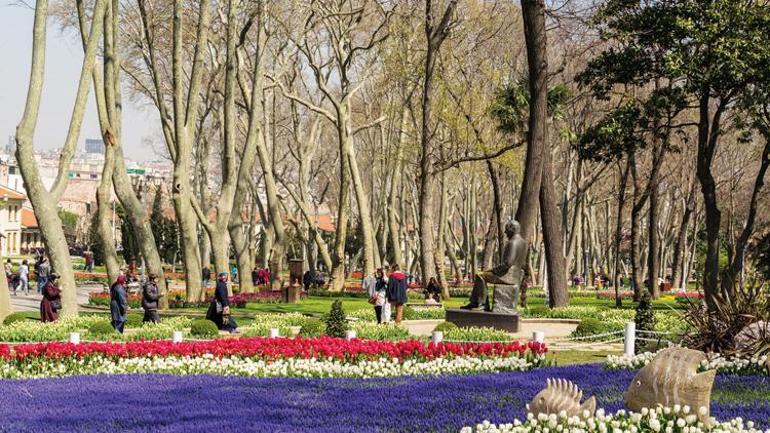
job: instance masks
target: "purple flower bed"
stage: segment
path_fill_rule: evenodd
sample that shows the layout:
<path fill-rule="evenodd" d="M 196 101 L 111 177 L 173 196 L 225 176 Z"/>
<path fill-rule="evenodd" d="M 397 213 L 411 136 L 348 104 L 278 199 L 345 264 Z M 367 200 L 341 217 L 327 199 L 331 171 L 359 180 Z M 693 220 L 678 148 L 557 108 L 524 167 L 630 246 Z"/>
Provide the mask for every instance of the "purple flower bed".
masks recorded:
<path fill-rule="evenodd" d="M 495 423 L 508 422 L 525 416 L 524 406 L 544 385 L 547 377 L 569 378 L 581 386 L 588 395 L 596 395 L 600 406 L 612 411 L 622 408 L 621 395 L 635 373 L 628 371 L 605 371 L 596 365 L 537 369 L 526 373 L 429 378 L 425 377 L 367 380 L 329 379 L 257 379 L 230 377 L 192 376 L 185 377 L 141 375 L 73 377 L 62 379 L 0 381 L 0 431 L 5 432 L 183 432 L 404 432 L 456 431 L 461 427 L 487 419 Z M 718 375 L 713 396 L 712 414 L 721 420 L 740 416 L 757 422 L 765 428 L 770 427 L 770 377 Z"/>

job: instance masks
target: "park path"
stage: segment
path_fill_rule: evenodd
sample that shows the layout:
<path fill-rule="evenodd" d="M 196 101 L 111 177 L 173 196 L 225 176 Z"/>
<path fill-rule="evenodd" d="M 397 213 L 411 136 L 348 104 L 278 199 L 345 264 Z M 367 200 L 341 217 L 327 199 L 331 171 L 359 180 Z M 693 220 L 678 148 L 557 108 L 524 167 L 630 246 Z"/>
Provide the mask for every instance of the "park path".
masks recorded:
<path fill-rule="evenodd" d="M 39 311 L 40 303 L 42 297 L 35 289 L 31 289 L 29 295 L 27 295 L 19 291 L 15 297 L 11 291 L 11 301 L 14 311 L 18 312 L 33 311 Z M 78 286 L 77 291 L 77 301 L 80 306 L 88 303 L 88 294 L 93 291 L 99 290 L 99 287 L 93 286 Z"/>

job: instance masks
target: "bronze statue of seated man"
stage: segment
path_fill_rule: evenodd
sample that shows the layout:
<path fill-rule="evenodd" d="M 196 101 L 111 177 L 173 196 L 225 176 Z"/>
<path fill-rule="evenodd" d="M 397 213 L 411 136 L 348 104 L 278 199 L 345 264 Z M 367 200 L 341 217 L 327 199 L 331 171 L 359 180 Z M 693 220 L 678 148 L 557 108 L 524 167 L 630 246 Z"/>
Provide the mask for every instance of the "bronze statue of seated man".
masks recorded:
<path fill-rule="evenodd" d="M 495 288 L 495 312 L 510 313 L 515 313 L 516 301 L 518 297 L 519 289 L 523 274 L 523 268 L 526 264 L 527 242 L 519 235 L 520 227 L 518 221 L 509 221 L 506 225 L 505 230 L 507 241 L 503 250 L 503 262 L 489 270 L 482 271 L 476 274 L 474 284 L 469 303 L 461 308 L 470 310 L 484 307 L 485 311 L 492 311 L 488 295 L 487 284 L 488 283 L 502 286 Z M 497 290 L 502 290 L 498 297 Z M 507 293 L 502 293 L 503 289 Z"/>

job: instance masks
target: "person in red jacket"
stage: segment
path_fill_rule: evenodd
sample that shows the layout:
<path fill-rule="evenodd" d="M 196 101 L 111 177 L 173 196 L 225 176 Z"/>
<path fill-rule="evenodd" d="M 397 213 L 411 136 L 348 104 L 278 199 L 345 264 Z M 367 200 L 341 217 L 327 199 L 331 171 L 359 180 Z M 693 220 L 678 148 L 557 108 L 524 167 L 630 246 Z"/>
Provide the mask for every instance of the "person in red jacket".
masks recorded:
<path fill-rule="evenodd" d="M 396 316 L 395 321 L 396 325 L 400 325 L 403 315 L 404 306 L 407 302 L 407 290 L 406 275 L 400 272 L 398 264 L 394 264 L 391 268 L 391 273 L 388 279 L 386 290 L 387 299 L 396 312 Z"/>
<path fill-rule="evenodd" d="M 43 297 L 40 306 L 40 314 L 42 322 L 52 322 L 58 320 L 58 313 L 61 308 L 61 291 L 58 285 L 58 275 L 54 273 L 51 273 L 46 284 L 42 289 L 42 293 Z"/>

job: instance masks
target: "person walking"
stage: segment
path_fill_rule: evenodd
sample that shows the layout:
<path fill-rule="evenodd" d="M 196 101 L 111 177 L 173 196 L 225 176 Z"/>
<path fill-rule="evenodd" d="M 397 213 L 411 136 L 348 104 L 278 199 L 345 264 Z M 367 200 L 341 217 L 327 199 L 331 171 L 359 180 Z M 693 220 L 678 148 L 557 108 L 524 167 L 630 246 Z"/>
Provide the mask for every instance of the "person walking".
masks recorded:
<path fill-rule="evenodd" d="M 368 275 L 363 279 L 362 286 L 363 290 L 367 293 L 368 297 L 368 302 L 374 306 L 376 317 L 377 315 L 377 322 L 380 323 L 381 305 L 378 308 L 377 301 L 376 285 L 377 281 L 377 271 L 375 273 Z"/>
<path fill-rule="evenodd" d="M 126 279 L 125 275 L 120 275 L 110 288 L 110 298 L 111 296 L 110 309 L 113 328 L 121 334 L 124 332 L 124 327 L 126 320 L 126 316 L 128 308 L 128 304 L 126 292 Z"/>
<path fill-rule="evenodd" d="M 50 272 L 50 265 L 46 257 L 42 257 L 38 263 L 37 270 L 36 269 L 37 289 L 38 293 L 42 293 L 42 290 L 46 287 Z"/>
<path fill-rule="evenodd" d="M 89 272 L 87 273 L 93 272 L 93 254 L 90 250 L 86 250 L 83 254 L 85 265 L 85 269 L 84 267 L 85 272 Z"/>
<path fill-rule="evenodd" d="M 398 263 L 391 266 L 391 273 L 388 279 L 386 290 L 387 301 L 390 303 L 391 307 L 395 309 L 396 313 L 395 324 L 400 326 L 403 316 L 403 310 L 407 300 L 407 290 L 406 275 L 400 272 Z"/>
<path fill-rule="evenodd" d="M 251 274 L 252 282 L 254 287 L 257 287 L 259 284 L 259 271 L 257 267 L 255 266 L 252 271 Z"/>
<path fill-rule="evenodd" d="M 13 270 L 12 263 L 11 259 L 7 259 L 6 264 L 5 262 L 4 268 L 6 276 L 8 283 L 10 283 L 13 275 Z"/>
<path fill-rule="evenodd" d="M 26 295 L 29 295 L 29 270 L 28 261 L 25 259 L 19 267 L 18 271 L 19 277 L 19 281 L 18 285 L 20 289 L 23 289 Z"/>
<path fill-rule="evenodd" d="M 142 294 L 142 305 L 144 312 L 143 323 L 153 322 L 154 323 L 159 323 L 160 321 L 158 313 L 159 303 L 159 298 L 165 295 L 160 294 L 157 282 L 158 276 L 154 273 L 149 275 L 148 281 L 143 285 Z"/>
<path fill-rule="evenodd" d="M 208 266 L 204 266 L 202 270 L 202 286 L 204 290 L 208 287 L 210 280 L 210 274 L 211 274 L 210 270 Z"/>
<path fill-rule="evenodd" d="M 271 282 L 271 274 L 269 268 L 265 267 L 263 271 L 263 284 L 265 284 L 269 289 Z"/>
<path fill-rule="evenodd" d="M 376 272 L 375 293 L 376 298 L 375 307 L 375 311 L 378 324 L 390 322 L 390 310 L 386 295 L 387 281 L 384 272 L 382 268 L 378 268 Z"/>
<path fill-rule="evenodd" d="M 441 300 L 441 294 L 442 288 L 438 283 L 435 277 L 431 277 L 428 285 L 424 291 L 425 299 L 428 300 L 432 299 L 438 304 Z"/>
<path fill-rule="evenodd" d="M 228 272 L 223 272 L 218 274 L 214 296 L 207 311 L 206 318 L 215 323 L 220 330 L 226 330 L 232 333 L 237 333 L 237 324 L 234 319 L 230 315 L 230 310 L 227 286 Z"/>
<path fill-rule="evenodd" d="M 42 289 L 42 297 L 40 305 L 40 316 L 42 322 L 55 322 L 58 318 L 58 313 L 61 308 L 61 291 L 58 285 L 58 280 L 59 276 L 55 273 L 51 273 L 47 279 L 45 285 Z"/>

